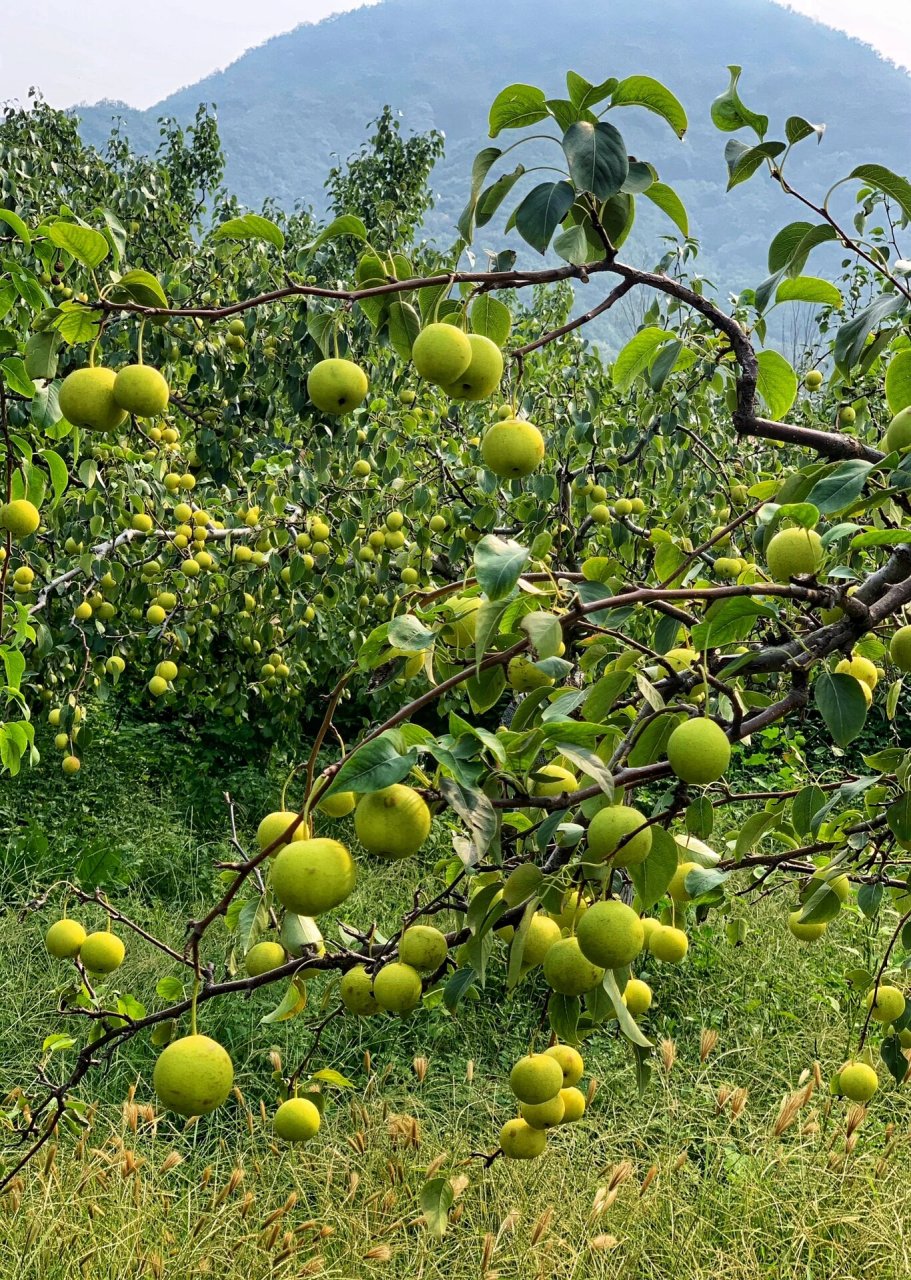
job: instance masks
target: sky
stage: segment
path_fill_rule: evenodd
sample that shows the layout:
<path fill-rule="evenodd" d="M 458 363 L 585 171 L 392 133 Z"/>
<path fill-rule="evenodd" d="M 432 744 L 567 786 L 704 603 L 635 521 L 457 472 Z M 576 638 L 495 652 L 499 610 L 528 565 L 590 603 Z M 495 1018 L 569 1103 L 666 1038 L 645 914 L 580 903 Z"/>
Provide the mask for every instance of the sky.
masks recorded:
<path fill-rule="evenodd" d="M 146 109 L 178 89 L 228 65 L 248 49 L 303 22 L 316 22 L 331 14 L 378 2 L 373 0 L 225 0 L 95 0 L 90 6 L 70 0 L 35 0 L 27 6 L 12 0 L 0 0 L 0 101 L 16 98 L 25 101 L 30 85 L 37 84 L 50 104 L 58 108 L 108 98 Z M 794 0 L 774 1 L 867 41 L 892 60 L 911 69 L 911 23 L 908 19 L 909 0 Z"/>

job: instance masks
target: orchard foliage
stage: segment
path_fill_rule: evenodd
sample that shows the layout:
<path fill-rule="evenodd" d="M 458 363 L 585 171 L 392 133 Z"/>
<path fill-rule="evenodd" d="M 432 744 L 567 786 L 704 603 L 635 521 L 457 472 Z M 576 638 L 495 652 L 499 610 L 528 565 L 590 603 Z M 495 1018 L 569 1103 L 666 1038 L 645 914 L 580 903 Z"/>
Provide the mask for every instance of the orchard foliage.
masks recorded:
<path fill-rule="evenodd" d="M 182 956 L 148 935 L 131 937 L 184 969 L 151 993 L 123 992 L 116 977 L 131 924 L 94 886 L 67 885 L 68 902 L 101 908 L 112 932 L 58 921 L 47 949 L 76 966 L 60 1004 L 88 1033 L 47 1039 L 68 1064 L 21 1098 L 15 1170 L 61 1123 L 81 1124 L 80 1085 L 128 1039 L 144 1035 L 161 1051 L 153 1080 L 160 1103 L 182 1114 L 206 1113 L 229 1097 L 234 1069 L 224 1049 L 196 1029 L 208 1001 L 281 983 L 269 1024 L 304 1015 L 314 986 L 325 982 L 320 1012 L 406 1016 L 423 1003 L 457 1011 L 495 982 L 541 993 L 557 1045 L 517 1062 L 511 1080 L 521 1114 L 504 1125 L 498 1150 L 515 1159 L 540 1155 L 548 1128 L 583 1116 L 581 1045 L 615 1023 L 648 1080 L 648 1018 L 663 965 L 685 962 L 695 926 L 712 910 L 743 936 L 728 890 L 778 889 L 793 936 L 811 942 L 842 909 L 875 921 L 894 904 L 900 917 L 873 968 L 855 971 L 851 1060 L 833 1063 L 832 1091 L 867 1102 L 879 1084 L 868 1035 L 882 1025 L 881 1058 L 901 1082 L 909 1018 L 897 977 L 911 951 L 907 851 L 911 846 L 910 758 L 898 741 L 883 742 L 858 776 L 839 772 L 839 752 L 860 735 L 871 706 L 893 719 L 911 652 L 902 613 L 911 601 L 909 283 L 901 245 L 911 213 L 911 185 L 876 163 L 862 165 L 819 201 L 796 188 L 791 153 L 823 132 L 795 115 L 771 141 L 769 121 L 741 101 L 736 67 L 711 116 L 725 134 L 729 186 L 765 177 L 793 199 L 800 215 L 772 237 L 768 279 L 724 307 L 690 271 L 696 250 L 680 198 L 625 140 L 643 109 L 667 122 L 669 146 L 687 130 L 686 113 L 670 90 L 644 75 L 593 84 L 571 71 L 563 98 L 513 84 L 490 107 L 490 144 L 475 159 L 457 242 L 445 254 L 415 241 L 438 139 L 402 140 L 387 111 L 369 148 L 329 179 L 332 221 L 241 211 L 220 188 L 220 155 L 210 116 L 202 112 L 188 138 L 167 123 L 156 159 L 135 159 L 116 138 L 108 161 L 86 153 L 73 176 L 55 160 L 55 133 L 79 153 L 70 124 L 44 109 L 8 116 L 3 135 L 0 405 L 6 473 L 0 638 L 6 674 L 3 764 L 38 766 L 33 716 L 50 715 L 68 773 L 90 765 L 93 700 L 124 696 L 202 720 L 254 721 L 270 737 L 303 723 L 309 738 L 277 812 L 264 816 L 253 853 L 231 834 L 238 861 L 223 869 L 223 896 L 189 926 Z M 829 771 L 788 792 L 735 793 L 725 780 L 734 751 L 767 727 L 808 717 L 820 722 L 836 748 Z M 344 913 L 362 858 L 429 857 L 436 877 L 403 920 L 349 921 Z M 279 1082 L 275 1132 L 288 1141 L 311 1139 L 338 1073 L 316 1066 L 322 1017 L 306 1060 Z M 817 308 L 812 367 L 795 368 L 772 344 L 776 310 L 798 302 Z M 668 218 L 667 248 L 651 272 L 619 257 L 643 199 Z M 629 298 L 640 308 L 635 330 L 610 362 L 584 341 L 585 327 Z M 554 141 L 555 172 L 530 185 L 520 145 L 543 131 Z M 806 270 L 828 243 L 844 255 L 838 284 Z M 427 1221 L 445 1227 L 445 1178 L 426 1188 Z M 501 211 L 522 245 L 504 248 L 492 220 Z M 723 854 L 711 848 L 717 811 L 730 815 Z M 496 239 L 482 268 L 471 243 Z M 214 979 L 227 950 L 231 977 Z"/>

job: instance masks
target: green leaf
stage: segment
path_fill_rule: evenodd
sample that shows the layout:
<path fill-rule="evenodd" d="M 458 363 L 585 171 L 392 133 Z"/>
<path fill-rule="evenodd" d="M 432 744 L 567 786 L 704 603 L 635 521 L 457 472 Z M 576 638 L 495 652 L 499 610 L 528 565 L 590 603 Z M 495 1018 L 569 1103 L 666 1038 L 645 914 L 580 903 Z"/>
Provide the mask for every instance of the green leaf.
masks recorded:
<path fill-rule="evenodd" d="M 167 976 L 160 979 L 156 985 L 156 994 L 159 998 L 171 1003 L 181 1000 L 184 996 L 184 987 L 182 982 L 176 976 Z"/>
<path fill-rule="evenodd" d="M 652 825 L 652 844 L 648 855 L 643 862 L 629 867 L 628 871 L 643 910 L 649 910 L 663 897 L 678 866 L 678 853 L 675 841 L 663 827 Z"/>
<path fill-rule="evenodd" d="M 360 218 L 351 214 L 345 214 L 335 219 L 323 229 L 309 246 L 311 252 L 330 240 L 348 236 L 365 243 L 368 238 L 366 226 Z"/>
<path fill-rule="evenodd" d="M 478 788 L 465 785 L 453 779 L 441 776 L 439 780 L 440 791 L 452 809 L 468 828 L 477 862 L 485 860 L 496 840 L 499 825 L 497 813 L 487 795 Z"/>
<path fill-rule="evenodd" d="M 905 842 L 911 841 L 911 793 L 905 792 L 892 803 L 886 811 L 886 820 L 889 828 L 898 840 Z"/>
<path fill-rule="evenodd" d="M 486 293 L 476 298 L 469 308 L 468 318 L 472 332 L 487 337 L 499 347 L 503 347 L 508 339 L 512 325 L 512 315 L 507 305 Z"/>
<path fill-rule="evenodd" d="M 432 1235 L 442 1238 L 448 1227 L 449 1213 L 455 1198 L 452 1184 L 448 1178 L 440 1176 L 425 1182 L 419 1191 L 419 1200 L 427 1227 Z"/>
<path fill-rule="evenodd" d="M 544 255 L 554 232 L 571 208 L 575 198 L 573 187 L 566 181 L 540 183 L 528 193 L 515 211 L 514 218 L 516 228 L 524 240 Z"/>
<path fill-rule="evenodd" d="M 775 296 L 776 303 L 792 301 L 840 307 L 843 301 L 840 291 L 828 281 L 814 277 L 799 276 L 783 280 L 778 287 Z"/>
<path fill-rule="evenodd" d="M 239 217 L 226 220 L 213 231 L 212 239 L 216 241 L 226 240 L 257 241 L 267 243 L 280 250 L 284 247 L 285 237 L 280 229 L 273 221 L 258 214 L 248 213 Z"/>
<path fill-rule="evenodd" d="M 403 751 L 398 748 L 400 740 L 393 731 L 387 731 L 378 737 L 360 746 L 347 756 L 329 788 L 319 796 L 321 800 L 340 791 L 351 791 L 358 793 L 375 791 L 401 781 L 407 776 L 417 761 L 417 752 L 413 749 Z"/>
<path fill-rule="evenodd" d="M 332 1085 L 341 1088 L 354 1088 L 354 1084 L 346 1077 L 336 1070 L 331 1068 L 322 1068 L 314 1072 L 310 1077 L 311 1080 Z"/>
<path fill-rule="evenodd" d="M 733 132 L 745 127 L 751 128 L 762 140 L 768 127 L 768 117 L 751 112 L 743 103 L 738 94 L 738 85 L 742 68 L 731 64 L 728 68 L 730 75 L 729 87 L 713 101 L 711 108 L 711 118 L 716 128 L 724 132 Z"/>
<path fill-rule="evenodd" d="M 615 360 L 612 371 L 614 385 L 621 391 L 628 390 L 635 378 L 647 368 L 659 348 L 675 336 L 671 333 L 659 327 L 648 327 L 638 331 L 622 349 Z"/>
<path fill-rule="evenodd" d="M 563 231 L 554 239 L 553 250 L 565 261 L 570 262 L 574 265 L 581 266 L 588 262 L 592 256 L 589 238 L 585 226 L 576 224 Z"/>
<path fill-rule="evenodd" d="M 260 1019 L 260 1024 L 265 1025 L 287 1021 L 303 1012 L 307 1003 L 307 987 L 305 979 L 296 974 L 290 981 L 288 989 L 278 1006 Z"/>
<path fill-rule="evenodd" d="M 59 316 L 55 319 L 53 327 L 69 345 L 76 345 L 93 341 L 100 329 L 103 313 L 78 303 L 67 300 L 61 304 Z"/>
<path fill-rule="evenodd" d="M 617 128 L 603 121 L 593 125 L 584 120 L 571 125 L 564 135 L 562 145 L 568 163 L 571 180 L 578 191 L 589 192 L 600 201 L 620 192 L 629 172 L 629 160 L 623 139 Z"/>
<path fill-rule="evenodd" d="M 68 485 L 69 475 L 67 467 L 61 456 L 51 449 L 41 449 L 38 454 L 45 460 L 49 470 L 54 494 L 53 500 L 50 505 L 51 509 L 57 505 L 62 497 Z"/>
<path fill-rule="evenodd" d="M 777 616 L 774 609 L 752 598 L 735 597 L 715 602 L 707 612 L 705 619 L 693 628 L 691 636 L 693 646 L 700 651 L 710 647 L 717 648 L 744 640 L 750 635 L 758 618 L 763 617 L 768 618 Z"/>
<path fill-rule="evenodd" d="M 545 95 L 539 88 L 521 83 L 516 83 L 502 90 L 493 101 L 489 115 L 489 136 L 494 139 L 502 129 L 524 128 L 548 117 Z"/>
<path fill-rule="evenodd" d="M 857 904 L 863 915 L 872 920 L 878 914 L 884 894 L 884 886 L 880 883 L 862 885 L 857 894 Z"/>
<path fill-rule="evenodd" d="M 42 1041 L 42 1055 L 62 1051 L 68 1050 L 76 1045 L 76 1040 L 72 1037 L 63 1033 L 56 1033 L 48 1036 Z"/>
<path fill-rule="evenodd" d="M 515 184 L 525 173 L 524 165 L 519 165 L 509 173 L 502 175 L 482 192 L 478 200 L 475 215 L 475 222 L 478 227 L 484 226 L 491 220 L 507 194 L 511 191 Z"/>
<path fill-rule="evenodd" d="M 790 363 L 779 353 L 773 350 L 764 350 L 757 354 L 758 374 L 757 390 L 765 403 L 772 419 L 779 420 L 789 411 L 797 395 L 798 379 Z"/>
<path fill-rule="evenodd" d="M 618 82 L 615 78 L 610 78 L 598 85 L 594 85 L 577 73 L 569 71 L 566 76 L 567 89 L 571 102 L 580 110 L 585 110 L 604 100 L 616 89 Z"/>
<path fill-rule="evenodd" d="M 391 620 L 386 629 L 386 637 L 388 645 L 411 653 L 423 651 L 433 646 L 436 636 L 434 631 L 428 629 L 413 614 L 402 614 Z"/>
<path fill-rule="evenodd" d="M 810 834 L 812 830 L 812 823 L 814 816 L 825 802 L 825 793 L 814 783 L 803 788 L 793 799 L 791 809 L 791 818 L 793 826 L 799 835 L 805 836 Z"/>
<path fill-rule="evenodd" d="M 705 868 L 701 867 L 688 872 L 684 882 L 687 893 L 694 899 L 712 892 L 726 882 L 731 873 L 714 868 Z"/>
<path fill-rule="evenodd" d="M 613 971 L 607 969 L 602 984 L 604 989 L 610 998 L 614 1008 L 621 1031 L 633 1044 L 645 1049 L 651 1048 L 652 1044 L 643 1033 L 629 1011 L 623 1000 Z"/>
<path fill-rule="evenodd" d="M 401 359 L 409 361 L 414 342 L 420 332 L 421 324 L 417 311 L 410 303 L 394 301 L 389 304 L 388 313 L 388 324 L 390 343 Z"/>
<path fill-rule="evenodd" d="M 75 874 L 78 882 L 83 889 L 90 891 L 106 885 L 110 886 L 116 884 L 117 876 L 121 866 L 122 858 L 118 850 L 101 842 L 97 842 L 84 850 L 77 865 Z"/>
<path fill-rule="evenodd" d="M 31 249 L 31 237 L 27 226 L 23 220 L 11 210 L 0 208 L 0 222 L 5 222 L 11 229 L 24 243 L 27 249 Z"/>
<path fill-rule="evenodd" d="M 750 815 L 744 822 L 736 837 L 734 849 L 736 858 L 740 859 L 750 852 L 761 838 L 773 827 L 779 822 L 781 812 L 761 810 Z"/>
<path fill-rule="evenodd" d="M 154 307 L 168 307 L 168 299 L 162 286 L 155 276 L 146 270 L 136 269 L 124 274 L 111 291 L 111 296 L 114 301 L 131 300 L 143 306 Z"/>
<path fill-rule="evenodd" d="M 642 75 L 635 75 L 622 79 L 611 95 L 610 107 L 625 106 L 641 106 L 665 119 L 679 138 L 683 138 L 688 127 L 688 120 L 683 106 L 670 90 L 658 80 Z"/>
<path fill-rule="evenodd" d="M 465 686 L 472 708 L 476 713 L 481 714 L 496 704 L 506 687 L 506 677 L 502 666 L 498 665 L 486 669 L 465 682 Z"/>
<path fill-rule="evenodd" d="M 4 380 L 9 388 L 18 394 L 30 400 L 35 393 L 36 387 L 27 373 L 24 360 L 17 356 L 11 356 L 0 362 L 0 369 Z"/>
<path fill-rule="evenodd" d="M 8 689 L 14 692 L 19 690 L 22 676 L 26 668 L 26 660 L 21 650 L 5 645 L 0 648 L 0 654 L 3 660 L 6 676 L 6 682 Z"/>
<path fill-rule="evenodd" d="M 814 683 L 814 700 L 836 744 L 844 748 L 862 731 L 866 716 L 866 702 L 857 680 L 847 674 L 822 671 Z"/>
<path fill-rule="evenodd" d="M 505 540 L 493 534 L 481 538 L 475 547 L 474 560 L 475 576 L 489 600 L 501 600 L 511 593 L 529 558 L 529 551 L 513 540 Z"/>
<path fill-rule="evenodd" d="M 864 164 L 854 168 L 847 180 L 856 179 L 882 192 L 899 205 L 905 218 L 911 220 L 911 183 L 884 166 L 876 164 Z"/>
<path fill-rule="evenodd" d="M 616 700 L 632 684 L 633 674 L 629 671 L 612 671 L 607 673 L 592 686 L 586 697 L 583 709 L 586 720 L 599 724 L 610 710 Z"/>
<path fill-rule="evenodd" d="M 883 1038 L 880 1047 L 880 1052 L 884 1063 L 897 1085 L 903 1085 L 908 1072 L 908 1061 L 905 1056 L 902 1043 L 898 1035 L 890 1034 Z"/>
<path fill-rule="evenodd" d="M 730 139 L 725 147 L 725 158 L 729 176 L 727 186 L 728 191 L 746 181 L 768 160 L 772 160 L 785 150 L 785 144 L 780 142 L 766 142 L 753 147 L 748 147 L 737 139 Z"/>
<path fill-rule="evenodd" d="M 832 514 L 843 510 L 853 505 L 862 494 L 867 477 L 874 468 L 875 464 L 859 459 L 850 459 L 839 463 L 816 483 L 806 499 L 818 508 L 820 514 Z"/>
<path fill-rule="evenodd" d="M 911 404 L 911 349 L 906 348 L 897 352 L 891 359 L 887 368 L 885 378 L 885 392 L 890 413 L 894 416 L 904 408 Z"/>
<path fill-rule="evenodd" d="M 669 217 L 685 237 L 689 235 L 688 216 L 684 204 L 673 188 L 663 182 L 654 182 L 642 193 Z"/>
<path fill-rule="evenodd" d="M 60 221 L 51 224 L 48 228 L 48 237 L 55 246 L 67 252 L 90 269 L 96 268 L 107 256 L 110 250 L 109 243 L 103 234 L 90 228 L 81 226 L 75 223 Z"/>
<path fill-rule="evenodd" d="M 791 146 L 810 136 L 816 135 L 817 143 L 821 142 L 826 129 L 826 124 L 815 125 L 799 116 L 791 116 L 786 119 L 785 133 L 788 142 Z"/>
<path fill-rule="evenodd" d="M 901 294 L 892 293 L 882 295 L 839 328 L 836 334 L 833 350 L 836 364 L 847 373 L 858 363 L 864 351 L 868 338 L 884 321 L 898 312 L 906 309 L 907 303 Z"/>
<path fill-rule="evenodd" d="M 469 199 L 458 220 L 457 226 L 462 239 L 468 244 L 472 241 L 475 224 L 475 215 L 479 194 L 487 174 L 502 153 L 501 149 L 494 147 L 483 148 L 475 157 L 472 166 L 471 182 Z M 422 304 L 422 314 L 427 314 Z"/>

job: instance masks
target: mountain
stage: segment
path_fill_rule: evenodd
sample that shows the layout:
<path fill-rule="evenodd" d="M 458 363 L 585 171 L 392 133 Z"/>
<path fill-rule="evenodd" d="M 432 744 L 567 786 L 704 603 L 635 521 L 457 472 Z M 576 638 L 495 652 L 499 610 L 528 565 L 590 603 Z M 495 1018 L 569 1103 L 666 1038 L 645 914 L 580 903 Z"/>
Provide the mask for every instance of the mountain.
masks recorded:
<path fill-rule="evenodd" d="M 472 156 L 486 143 L 488 106 L 500 88 L 517 81 L 539 85 L 552 97 L 565 96 L 564 73 L 572 68 L 596 84 L 611 75 L 649 74 L 663 80 L 685 104 L 691 125 L 683 144 L 660 119 L 624 109 L 610 113 L 633 152 L 658 166 L 662 180 L 674 184 L 689 210 L 691 230 L 705 245 L 699 268 L 724 291 L 758 283 L 764 276 L 767 245 L 775 229 L 806 214 L 762 176 L 726 195 L 725 141 L 710 123 L 709 104 L 727 87 L 729 63 L 745 67 L 739 90 L 748 107 L 771 117 L 769 138 L 782 137 L 784 117 L 793 113 L 828 126 L 822 142 L 804 141 L 789 162 L 790 178 L 815 198 L 862 161 L 876 161 L 903 172 L 911 126 L 911 77 L 856 40 L 765 0 L 499 0 L 386 0 L 380 4 L 300 27 L 242 55 L 234 64 L 142 112 L 108 102 L 77 108 L 85 138 L 103 144 L 114 116 L 121 116 L 136 148 L 154 149 L 162 114 L 189 123 L 199 102 L 216 104 L 231 188 L 254 209 L 269 195 L 288 209 L 300 202 L 322 208 L 324 178 L 335 157 L 346 157 L 365 138 L 365 127 L 387 102 L 402 112 L 405 129 L 439 128 L 446 134 L 446 155 L 433 176 L 438 201 L 428 220 L 428 232 L 443 244 L 452 242 L 456 218 L 466 198 Z M 656 237 L 673 229 L 651 208 L 623 251 L 632 260 L 654 262 L 662 249 Z M 509 239 L 526 263 L 537 255 L 512 233 Z M 489 226 L 479 248 L 502 244 Z"/>

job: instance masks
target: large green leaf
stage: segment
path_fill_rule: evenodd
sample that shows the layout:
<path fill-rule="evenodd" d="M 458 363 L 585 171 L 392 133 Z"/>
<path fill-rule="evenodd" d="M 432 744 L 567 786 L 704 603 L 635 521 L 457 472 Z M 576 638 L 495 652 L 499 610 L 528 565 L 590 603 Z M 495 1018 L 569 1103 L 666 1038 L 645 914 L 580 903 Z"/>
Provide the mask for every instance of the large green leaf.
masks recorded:
<path fill-rule="evenodd" d="M 799 276 L 783 280 L 777 289 L 775 297 L 776 303 L 792 301 L 840 307 L 843 300 L 840 291 L 829 281 L 814 277 Z"/>
<path fill-rule="evenodd" d="M 507 305 L 486 293 L 476 298 L 469 310 L 468 317 L 472 332 L 485 336 L 502 348 L 508 339 L 512 325 L 512 315 Z"/>
<path fill-rule="evenodd" d="M 821 671 L 814 684 L 814 700 L 837 746 L 845 747 L 862 731 L 866 717 L 867 705 L 859 683 L 855 678 L 846 674 Z"/>
<path fill-rule="evenodd" d="M 420 332 L 421 324 L 418 313 L 410 303 L 399 301 L 394 301 L 389 304 L 388 313 L 388 327 L 390 342 L 393 348 L 402 360 L 409 361 L 414 342 Z"/>
<path fill-rule="evenodd" d="M 797 376 L 789 362 L 779 352 L 772 350 L 764 350 L 757 354 L 758 372 L 757 390 L 765 403 L 772 419 L 779 420 L 789 411 L 796 397 L 798 386 Z"/>
<path fill-rule="evenodd" d="M 507 87 L 498 94 L 491 105 L 489 116 L 489 137 L 495 138 L 501 130 L 523 128 L 545 119 L 548 115 L 545 96 L 541 90 L 534 86 L 518 83 Z"/>
<path fill-rule="evenodd" d="M 717 129 L 726 132 L 734 132 L 745 127 L 751 128 L 762 140 L 768 127 L 768 117 L 750 111 L 739 97 L 738 84 L 742 70 L 741 66 L 731 65 L 727 67 L 731 77 L 728 88 L 713 101 L 711 108 L 711 119 Z"/>
<path fill-rule="evenodd" d="M 146 270 L 136 269 L 125 273 L 111 291 L 111 298 L 116 301 L 128 300 L 136 302 L 143 306 L 156 307 L 168 307 L 168 300 L 164 290 L 157 278 Z"/>
<path fill-rule="evenodd" d="M 11 229 L 24 243 L 27 249 L 31 247 L 31 237 L 27 226 L 23 220 L 11 210 L 0 208 L 0 222 L 6 223 Z"/>
<path fill-rule="evenodd" d="M 663 897 L 678 866 L 678 853 L 676 843 L 666 830 L 656 824 L 652 826 L 652 844 L 648 855 L 644 861 L 628 868 L 632 880 L 642 909 L 647 911 Z"/>
<path fill-rule="evenodd" d="M 331 240 L 344 237 L 350 237 L 361 242 L 366 242 L 368 237 L 366 226 L 360 218 L 352 214 L 345 214 L 338 217 L 321 230 L 309 247 L 312 251 Z"/>
<path fill-rule="evenodd" d="M 604 100 L 614 91 L 618 83 L 617 78 L 610 78 L 598 85 L 593 85 L 587 80 L 576 72 L 569 71 L 566 76 L 567 89 L 571 102 L 580 110 L 585 110 Z"/>
<path fill-rule="evenodd" d="M 635 1045 L 647 1049 L 652 1047 L 652 1042 L 648 1040 L 632 1016 L 623 1000 L 614 972 L 608 969 L 605 974 L 602 984 L 613 1005 L 621 1031 Z"/>
<path fill-rule="evenodd" d="M 528 550 L 513 540 L 505 540 L 496 535 L 486 535 L 476 544 L 474 556 L 475 575 L 482 589 L 490 600 L 501 600 L 511 593 L 529 557 Z"/>
<path fill-rule="evenodd" d="M 226 240 L 257 241 L 267 243 L 280 250 L 284 247 L 285 237 L 280 229 L 273 221 L 258 214 L 248 213 L 239 217 L 226 220 L 215 229 L 211 238 L 216 241 Z"/>
<path fill-rule="evenodd" d="M 681 103 L 667 87 L 652 77 L 641 75 L 635 75 L 622 79 L 611 94 L 610 108 L 621 106 L 641 106 L 665 119 L 679 138 L 683 138 L 688 126 L 686 113 Z"/>
<path fill-rule="evenodd" d="M 578 191 L 591 193 L 600 201 L 620 192 L 629 172 L 629 159 L 622 136 L 615 127 L 605 122 L 594 124 L 580 121 L 571 125 L 564 135 L 562 143 L 572 181 Z"/>
<path fill-rule="evenodd" d="M 475 213 L 479 195 L 484 181 L 490 169 L 502 153 L 501 148 L 489 147 L 481 150 L 473 159 L 469 199 L 456 224 L 465 243 L 470 243 L 473 237 L 475 222 Z"/>
<path fill-rule="evenodd" d="M 876 164 L 865 164 L 855 167 L 848 179 L 856 179 L 882 192 L 899 205 L 905 218 L 911 220 L 911 183 L 884 166 Z"/>
<path fill-rule="evenodd" d="M 440 1176 L 423 1183 L 419 1193 L 419 1200 L 427 1227 L 431 1234 L 439 1238 L 445 1234 L 449 1220 L 449 1212 L 456 1196 L 450 1179 Z"/>
<path fill-rule="evenodd" d="M 109 243 L 102 233 L 75 223 L 60 221 L 50 225 L 48 229 L 48 237 L 54 245 L 67 252 L 90 269 L 96 268 L 109 253 Z"/>
<path fill-rule="evenodd" d="M 319 796 L 321 800 L 340 791 L 352 791 L 356 793 L 372 792 L 402 781 L 417 762 L 418 755 L 415 749 L 401 750 L 400 740 L 393 730 L 387 732 L 357 748 L 346 757 L 328 789 Z"/>
<path fill-rule="evenodd" d="M 628 390 L 635 378 L 646 369 L 659 348 L 665 343 L 675 338 L 673 334 L 659 327 L 647 327 L 635 334 L 619 353 L 614 363 L 612 372 L 614 384 L 621 391 Z"/>
<path fill-rule="evenodd" d="M 654 182 L 642 193 L 667 215 L 685 237 L 689 235 L 688 215 L 682 201 L 673 188 L 662 182 Z"/>
<path fill-rule="evenodd" d="M 843 510 L 853 505 L 862 493 L 868 475 L 874 468 L 875 464 L 859 459 L 849 459 L 839 463 L 816 483 L 808 496 L 807 501 L 816 506 L 820 514 L 832 514 Z"/>
<path fill-rule="evenodd" d="M 528 193 L 516 210 L 514 216 L 515 226 L 524 239 L 543 255 L 546 251 L 555 230 L 571 208 L 575 198 L 573 187 L 567 181 L 547 182 L 539 184 Z"/>
<path fill-rule="evenodd" d="M 894 415 L 911 403 L 911 349 L 906 348 L 897 352 L 891 359 L 887 368 L 885 378 L 885 392 L 890 412 Z"/>
<path fill-rule="evenodd" d="M 907 303 L 902 295 L 894 293 L 882 295 L 839 328 L 836 334 L 833 350 L 836 363 L 847 373 L 859 362 L 869 337 L 884 321 L 898 312 L 906 309 Z"/>
<path fill-rule="evenodd" d="M 780 142 L 765 142 L 753 147 L 747 146 L 737 139 L 730 139 L 725 148 L 725 158 L 729 174 L 727 186 L 728 191 L 746 181 L 767 161 L 772 160 L 785 150 L 785 144 Z"/>
<path fill-rule="evenodd" d="M 475 222 L 478 227 L 486 225 L 493 217 L 503 200 L 517 182 L 525 174 L 525 167 L 520 164 L 512 171 L 499 177 L 496 181 L 482 191 L 478 199 L 475 214 Z"/>

